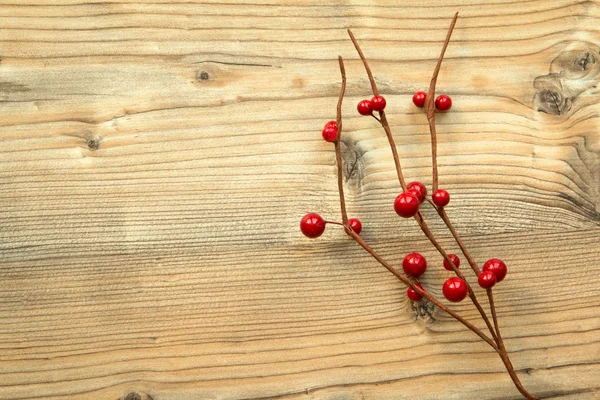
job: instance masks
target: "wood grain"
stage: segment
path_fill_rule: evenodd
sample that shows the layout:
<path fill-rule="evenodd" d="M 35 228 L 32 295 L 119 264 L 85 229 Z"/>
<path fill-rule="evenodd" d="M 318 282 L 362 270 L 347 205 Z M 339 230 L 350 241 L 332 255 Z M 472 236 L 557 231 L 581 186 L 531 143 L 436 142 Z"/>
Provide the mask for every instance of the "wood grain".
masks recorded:
<path fill-rule="evenodd" d="M 600 76 L 600 3 L 596 1 L 453 0 L 392 2 L 308 1 L 151 1 L 1 0 L 0 9 L 0 399 L 346 399 L 519 399 L 499 359 L 477 337 L 441 312 L 408 304 L 401 285 L 339 230 L 331 228 L 317 241 L 303 238 L 296 227 L 303 213 L 316 210 L 329 219 L 339 219 L 333 148 L 319 138 L 322 125 L 334 116 L 339 83 L 336 55 L 346 58 L 348 93 L 344 107 L 344 151 L 349 212 L 363 221 L 364 238 L 396 266 L 408 251 L 420 250 L 431 262 L 424 284 L 438 294 L 446 276 L 440 258 L 411 221 L 399 221 L 390 205 L 398 191 L 390 150 L 375 122 L 354 113 L 354 104 L 369 94 L 368 81 L 344 29 L 351 27 L 362 45 L 383 94 L 407 179 L 431 184 L 429 139 L 425 116 L 409 102 L 414 91 L 426 89 L 450 18 L 458 10 L 460 17 L 438 81 L 438 91 L 452 95 L 453 111 L 438 117 L 440 185 L 453 193 L 450 215 L 477 260 L 500 256 L 509 264 L 509 276 L 497 289 L 498 312 L 512 359 L 527 389 L 546 399 L 599 399 L 600 363 L 600 113 L 598 87 Z M 448 251 L 458 250 L 431 208 L 423 212 Z M 454 307 L 472 322 L 482 326 L 473 307 L 465 303 Z"/>

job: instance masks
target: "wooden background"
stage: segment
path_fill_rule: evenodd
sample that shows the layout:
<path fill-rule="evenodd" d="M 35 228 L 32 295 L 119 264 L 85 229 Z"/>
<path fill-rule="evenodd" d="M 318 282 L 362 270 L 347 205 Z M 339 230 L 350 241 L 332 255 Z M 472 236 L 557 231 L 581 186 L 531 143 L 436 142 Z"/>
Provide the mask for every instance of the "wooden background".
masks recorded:
<path fill-rule="evenodd" d="M 598 89 L 600 78 L 600 1 L 551 0 L 336 1 L 327 6 L 324 1 L 166 1 L 1 0 L 0 7 L 0 399 L 329 399 L 519 399 L 498 357 L 472 333 L 442 313 L 409 304 L 401 284 L 334 226 L 314 242 L 301 236 L 297 224 L 304 213 L 315 210 L 330 219 L 339 219 L 333 148 L 319 137 L 323 124 L 333 117 L 340 82 L 336 56 L 346 57 L 348 74 L 344 143 L 349 211 L 364 222 L 364 238 L 396 266 L 407 252 L 421 250 L 431 265 L 423 283 L 438 294 L 446 273 L 440 259 L 412 221 L 398 219 L 391 205 L 399 190 L 385 136 L 372 119 L 358 116 L 354 104 L 369 95 L 368 80 L 344 29 L 351 27 L 363 46 L 384 96 L 407 178 L 431 184 L 429 135 L 424 114 L 409 101 L 414 91 L 426 89 L 453 12 L 461 12 L 439 81 L 439 90 L 453 96 L 454 109 L 438 118 L 441 185 L 454 196 L 448 211 L 478 261 L 499 256 L 509 263 L 509 276 L 496 290 L 501 325 L 514 363 L 527 389 L 546 399 L 600 399 L 600 113 Z M 458 250 L 429 207 L 423 211 L 449 252 Z M 464 301 L 454 308 L 481 327 L 473 306 Z"/>

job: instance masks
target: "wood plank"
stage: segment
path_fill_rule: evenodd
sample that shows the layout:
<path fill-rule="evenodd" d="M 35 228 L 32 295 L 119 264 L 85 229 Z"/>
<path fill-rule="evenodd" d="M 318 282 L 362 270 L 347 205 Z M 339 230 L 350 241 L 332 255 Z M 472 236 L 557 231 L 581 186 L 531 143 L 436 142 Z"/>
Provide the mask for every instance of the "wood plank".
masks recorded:
<path fill-rule="evenodd" d="M 455 100 L 451 112 L 438 116 L 440 183 L 453 194 L 449 213 L 478 262 L 501 256 L 509 266 L 509 277 L 495 290 L 501 324 L 514 364 L 526 387 L 543 398 L 588 400 L 600 397 L 600 292 L 600 135 L 598 85 L 600 78 L 599 1 L 448 0 L 391 2 L 247 1 L 110 1 L 90 4 L 79 1 L 1 0 L 0 13 L 0 399 L 155 399 L 410 399 L 519 399 L 498 357 L 464 327 L 437 310 L 417 309 L 407 301 L 401 284 L 338 230 L 331 228 L 319 240 L 309 241 L 298 232 L 298 221 L 306 212 L 317 211 L 328 219 L 340 219 L 333 149 L 319 137 L 322 124 L 333 117 L 340 83 L 336 55 L 346 58 L 349 91 L 344 104 L 344 170 L 349 211 L 364 222 L 364 238 L 395 266 L 407 252 L 419 250 L 431 263 L 423 283 L 438 295 L 448 275 L 430 244 L 411 221 L 399 221 L 390 205 L 399 191 L 386 138 L 372 119 L 358 116 L 353 106 L 369 94 L 369 83 L 344 29 L 351 27 L 360 41 L 388 103 L 387 109 L 407 178 L 431 185 L 430 148 L 426 117 L 409 101 L 415 91 L 426 89 L 452 14 L 461 13 L 437 86 Z M 459 251 L 432 209 L 425 207 L 424 214 L 446 249 Z M 469 320 L 483 327 L 474 308 L 465 302 L 453 307 Z"/>

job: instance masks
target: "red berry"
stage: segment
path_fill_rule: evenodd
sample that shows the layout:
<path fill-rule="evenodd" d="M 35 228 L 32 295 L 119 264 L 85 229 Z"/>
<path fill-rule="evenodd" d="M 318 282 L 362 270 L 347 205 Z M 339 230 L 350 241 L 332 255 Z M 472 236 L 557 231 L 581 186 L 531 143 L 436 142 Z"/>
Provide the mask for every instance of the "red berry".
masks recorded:
<path fill-rule="evenodd" d="M 427 94 L 425 92 L 419 91 L 414 94 L 412 100 L 416 107 L 423 108 L 425 103 Z"/>
<path fill-rule="evenodd" d="M 502 281 L 505 277 L 507 273 L 507 269 L 506 265 L 501 259 L 494 258 L 485 262 L 483 266 L 483 271 L 492 271 L 495 275 L 498 283 Z"/>
<path fill-rule="evenodd" d="M 415 302 L 417 302 L 421 300 L 422 298 L 422 296 L 416 291 L 410 287 L 408 287 L 407 290 L 407 297 L 411 300 Z M 422 287 L 419 283 L 415 283 L 415 286 L 421 289 L 423 289 Z"/>
<path fill-rule="evenodd" d="M 362 230 L 362 225 L 359 219 L 354 218 L 350 218 L 348 221 L 350 226 L 352 229 L 356 234 L 360 234 Z"/>
<path fill-rule="evenodd" d="M 412 182 L 407 185 L 407 192 L 411 192 L 416 195 L 419 200 L 420 204 L 421 203 L 425 200 L 427 193 L 427 191 L 426 186 L 419 182 Z"/>
<path fill-rule="evenodd" d="M 402 217 L 407 218 L 414 216 L 418 212 L 419 208 L 419 202 L 418 198 L 414 193 L 410 192 L 404 192 L 397 196 L 394 202 L 394 208 L 397 214 Z"/>
<path fill-rule="evenodd" d="M 319 215 L 315 213 L 309 213 L 304 216 L 301 220 L 300 225 L 301 230 L 304 235 L 310 238 L 316 238 L 322 235 L 325 229 L 326 223 L 324 219 Z"/>
<path fill-rule="evenodd" d="M 450 97 L 444 94 L 438 96 L 435 100 L 435 106 L 437 110 L 442 111 L 446 111 L 450 109 L 452 105 L 452 101 Z"/>
<path fill-rule="evenodd" d="M 466 282 L 460 278 L 456 277 L 447 279 L 443 285 L 442 291 L 444 296 L 448 301 L 454 302 L 459 302 L 463 300 L 467 296 L 468 290 L 468 286 Z"/>
<path fill-rule="evenodd" d="M 415 252 L 407 255 L 404 259 L 402 265 L 403 269 L 406 274 L 414 277 L 418 277 L 424 274 L 427 267 L 427 263 L 425 258 L 420 254 Z"/>
<path fill-rule="evenodd" d="M 337 137 L 338 131 L 337 126 L 332 125 L 328 126 L 326 125 L 322 132 L 323 139 L 328 142 L 334 142 Z"/>
<path fill-rule="evenodd" d="M 457 255 L 453 254 L 448 254 L 448 257 L 453 263 L 456 267 L 457 269 L 460 265 L 460 259 Z M 446 270 L 453 271 L 453 269 L 446 259 L 443 260 L 443 265 Z"/>
<path fill-rule="evenodd" d="M 497 280 L 496 276 L 494 272 L 490 270 L 486 270 L 488 271 L 484 271 L 479 275 L 478 280 L 479 285 L 483 288 L 490 288 L 494 286 L 497 282 Z"/>
<path fill-rule="evenodd" d="M 376 111 L 382 111 L 385 109 L 386 105 L 386 101 L 384 97 L 379 95 L 378 95 L 376 96 L 375 96 L 370 100 L 372 109 Z"/>
<path fill-rule="evenodd" d="M 367 100 L 363 100 L 358 103 L 357 108 L 358 112 L 362 115 L 371 115 L 373 110 L 372 106 L 371 101 Z"/>
<path fill-rule="evenodd" d="M 444 207 L 448 204 L 450 200 L 450 196 L 448 192 L 442 189 L 438 189 L 440 190 L 437 190 L 433 193 L 432 198 L 434 204 L 439 207 Z"/>
<path fill-rule="evenodd" d="M 333 120 L 331 120 L 327 122 L 324 127 L 326 128 L 332 126 L 336 127 L 337 129 L 337 121 Z"/>

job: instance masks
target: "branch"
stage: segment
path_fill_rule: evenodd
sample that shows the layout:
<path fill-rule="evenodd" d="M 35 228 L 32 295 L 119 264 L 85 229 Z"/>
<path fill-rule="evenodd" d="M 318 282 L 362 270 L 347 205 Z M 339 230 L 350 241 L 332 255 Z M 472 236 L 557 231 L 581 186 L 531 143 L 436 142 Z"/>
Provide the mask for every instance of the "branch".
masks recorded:
<path fill-rule="evenodd" d="M 434 99 L 437 80 L 440 68 L 454 28 L 458 17 L 458 11 L 454 16 L 450 26 L 436 66 L 434 70 L 426 100 L 425 107 L 431 135 L 432 149 L 432 158 L 433 176 L 432 191 L 435 192 L 438 188 L 437 152 L 437 148 L 436 127 L 435 118 Z"/>

